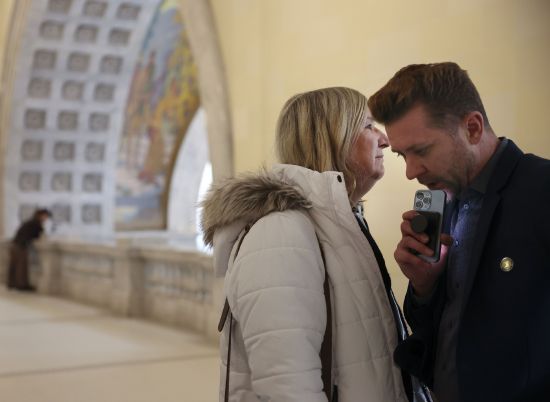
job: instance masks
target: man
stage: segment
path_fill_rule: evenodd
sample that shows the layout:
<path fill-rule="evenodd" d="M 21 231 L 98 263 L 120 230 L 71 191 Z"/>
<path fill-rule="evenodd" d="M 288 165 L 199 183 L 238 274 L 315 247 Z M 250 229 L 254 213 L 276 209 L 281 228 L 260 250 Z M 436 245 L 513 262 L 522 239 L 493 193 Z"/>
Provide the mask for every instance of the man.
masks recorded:
<path fill-rule="evenodd" d="M 35 291 L 34 287 L 30 285 L 28 274 L 28 250 L 32 242 L 40 237 L 43 232 L 45 222 L 51 217 L 51 213 L 46 209 L 37 209 L 32 218 L 21 225 L 17 231 L 10 248 L 10 259 L 8 271 L 8 278 L 7 287 L 24 291 Z"/>
<path fill-rule="evenodd" d="M 385 124 L 392 150 L 405 159 L 407 179 L 415 180 L 431 189 L 443 189 L 451 200 L 447 206 L 449 235 L 443 235 L 440 262 L 429 263 L 419 258 L 416 253 L 431 255 L 426 234 L 414 234 L 410 222 L 417 212 L 409 211 L 403 215 L 402 236 L 394 255 L 399 266 L 410 282 L 404 305 L 406 317 L 413 331 L 413 335 L 397 347 L 394 357 L 398 364 L 423 380 L 431 387 L 440 402 L 529 402 L 550 401 L 550 226 L 550 161 L 523 152 L 509 139 L 497 137 L 491 127 L 477 90 L 465 72 L 455 62 L 405 66 L 368 101 L 374 119 Z"/>

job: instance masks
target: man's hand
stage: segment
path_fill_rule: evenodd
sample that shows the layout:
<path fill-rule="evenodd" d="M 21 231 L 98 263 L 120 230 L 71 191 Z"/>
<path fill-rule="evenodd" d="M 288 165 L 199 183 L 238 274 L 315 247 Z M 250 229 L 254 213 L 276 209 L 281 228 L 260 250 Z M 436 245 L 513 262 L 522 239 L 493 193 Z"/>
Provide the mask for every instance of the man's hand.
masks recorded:
<path fill-rule="evenodd" d="M 444 234 L 441 235 L 441 247 L 440 260 L 436 263 L 430 263 L 422 259 L 414 254 L 413 250 L 425 256 L 430 256 L 434 253 L 426 244 L 429 240 L 427 235 L 423 233 L 416 233 L 412 230 L 410 221 L 419 213 L 413 210 L 404 213 L 401 227 L 402 239 L 398 244 L 393 256 L 401 269 L 403 273 L 410 281 L 415 293 L 419 297 L 424 297 L 429 295 L 433 290 L 438 279 L 444 268 L 447 256 L 448 247 L 452 242 L 451 236 Z"/>

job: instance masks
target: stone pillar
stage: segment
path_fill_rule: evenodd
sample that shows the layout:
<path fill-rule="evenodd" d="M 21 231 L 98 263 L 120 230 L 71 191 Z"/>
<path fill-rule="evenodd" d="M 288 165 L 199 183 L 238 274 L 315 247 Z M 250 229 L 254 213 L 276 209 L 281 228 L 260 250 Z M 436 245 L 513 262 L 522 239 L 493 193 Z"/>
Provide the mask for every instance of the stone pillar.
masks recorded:
<path fill-rule="evenodd" d="M 2 240 L 0 243 L 0 283 L 7 283 L 7 279 L 9 259 L 9 250 L 11 241 L 7 240 Z"/>
<path fill-rule="evenodd" d="M 111 301 L 110 306 L 113 311 L 119 314 L 136 317 L 141 315 L 140 293 L 141 293 L 140 269 L 135 251 L 127 245 L 118 244 L 116 248 L 112 250 L 113 266 L 113 277 Z"/>
<path fill-rule="evenodd" d="M 46 294 L 57 295 L 61 293 L 61 266 L 60 255 L 61 255 L 59 247 L 56 243 L 43 240 L 35 243 L 41 268 L 41 274 L 36 285 L 38 292 Z"/>
<path fill-rule="evenodd" d="M 142 317 L 144 314 L 144 299 L 145 289 L 144 266 L 144 260 L 139 248 L 132 247 L 126 252 L 127 259 L 129 278 L 131 286 L 131 291 L 129 295 L 129 315 L 135 317 Z"/>

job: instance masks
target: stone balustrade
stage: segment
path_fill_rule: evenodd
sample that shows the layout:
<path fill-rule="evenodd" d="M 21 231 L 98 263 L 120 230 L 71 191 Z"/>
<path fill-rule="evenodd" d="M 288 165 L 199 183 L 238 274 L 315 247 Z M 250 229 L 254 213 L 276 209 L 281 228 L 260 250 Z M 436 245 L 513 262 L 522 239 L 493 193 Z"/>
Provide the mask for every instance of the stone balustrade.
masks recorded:
<path fill-rule="evenodd" d="M 185 251 L 164 247 L 140 247 L 122 242 L 118 244 L 96 244 L 45 240 L 35 243 L 30 254 L 30 271 L 31 281 L 40 293 L 54 295 L 105 308 L 124 316 L 141 317 L 173 325 L 196 330 L 212 341 L 217 339 L 217 323 L 222 302 L 221 285 L 214 277 L 211 256 L 193 251 Z M 0 242 L 0 280 L 5 281 L 9 251 L 9 242 Z"/>

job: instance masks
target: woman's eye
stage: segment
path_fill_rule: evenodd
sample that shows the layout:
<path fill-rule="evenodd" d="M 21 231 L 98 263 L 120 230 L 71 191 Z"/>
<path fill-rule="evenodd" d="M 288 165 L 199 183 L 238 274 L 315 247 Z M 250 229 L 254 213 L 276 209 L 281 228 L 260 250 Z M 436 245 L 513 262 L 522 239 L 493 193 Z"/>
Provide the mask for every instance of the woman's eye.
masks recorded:
<path fill-rule="evenodd" d="M 367 129 L 372 130 L 374 127 L 372 123 L 368 123 L 365 127 Z"/>

